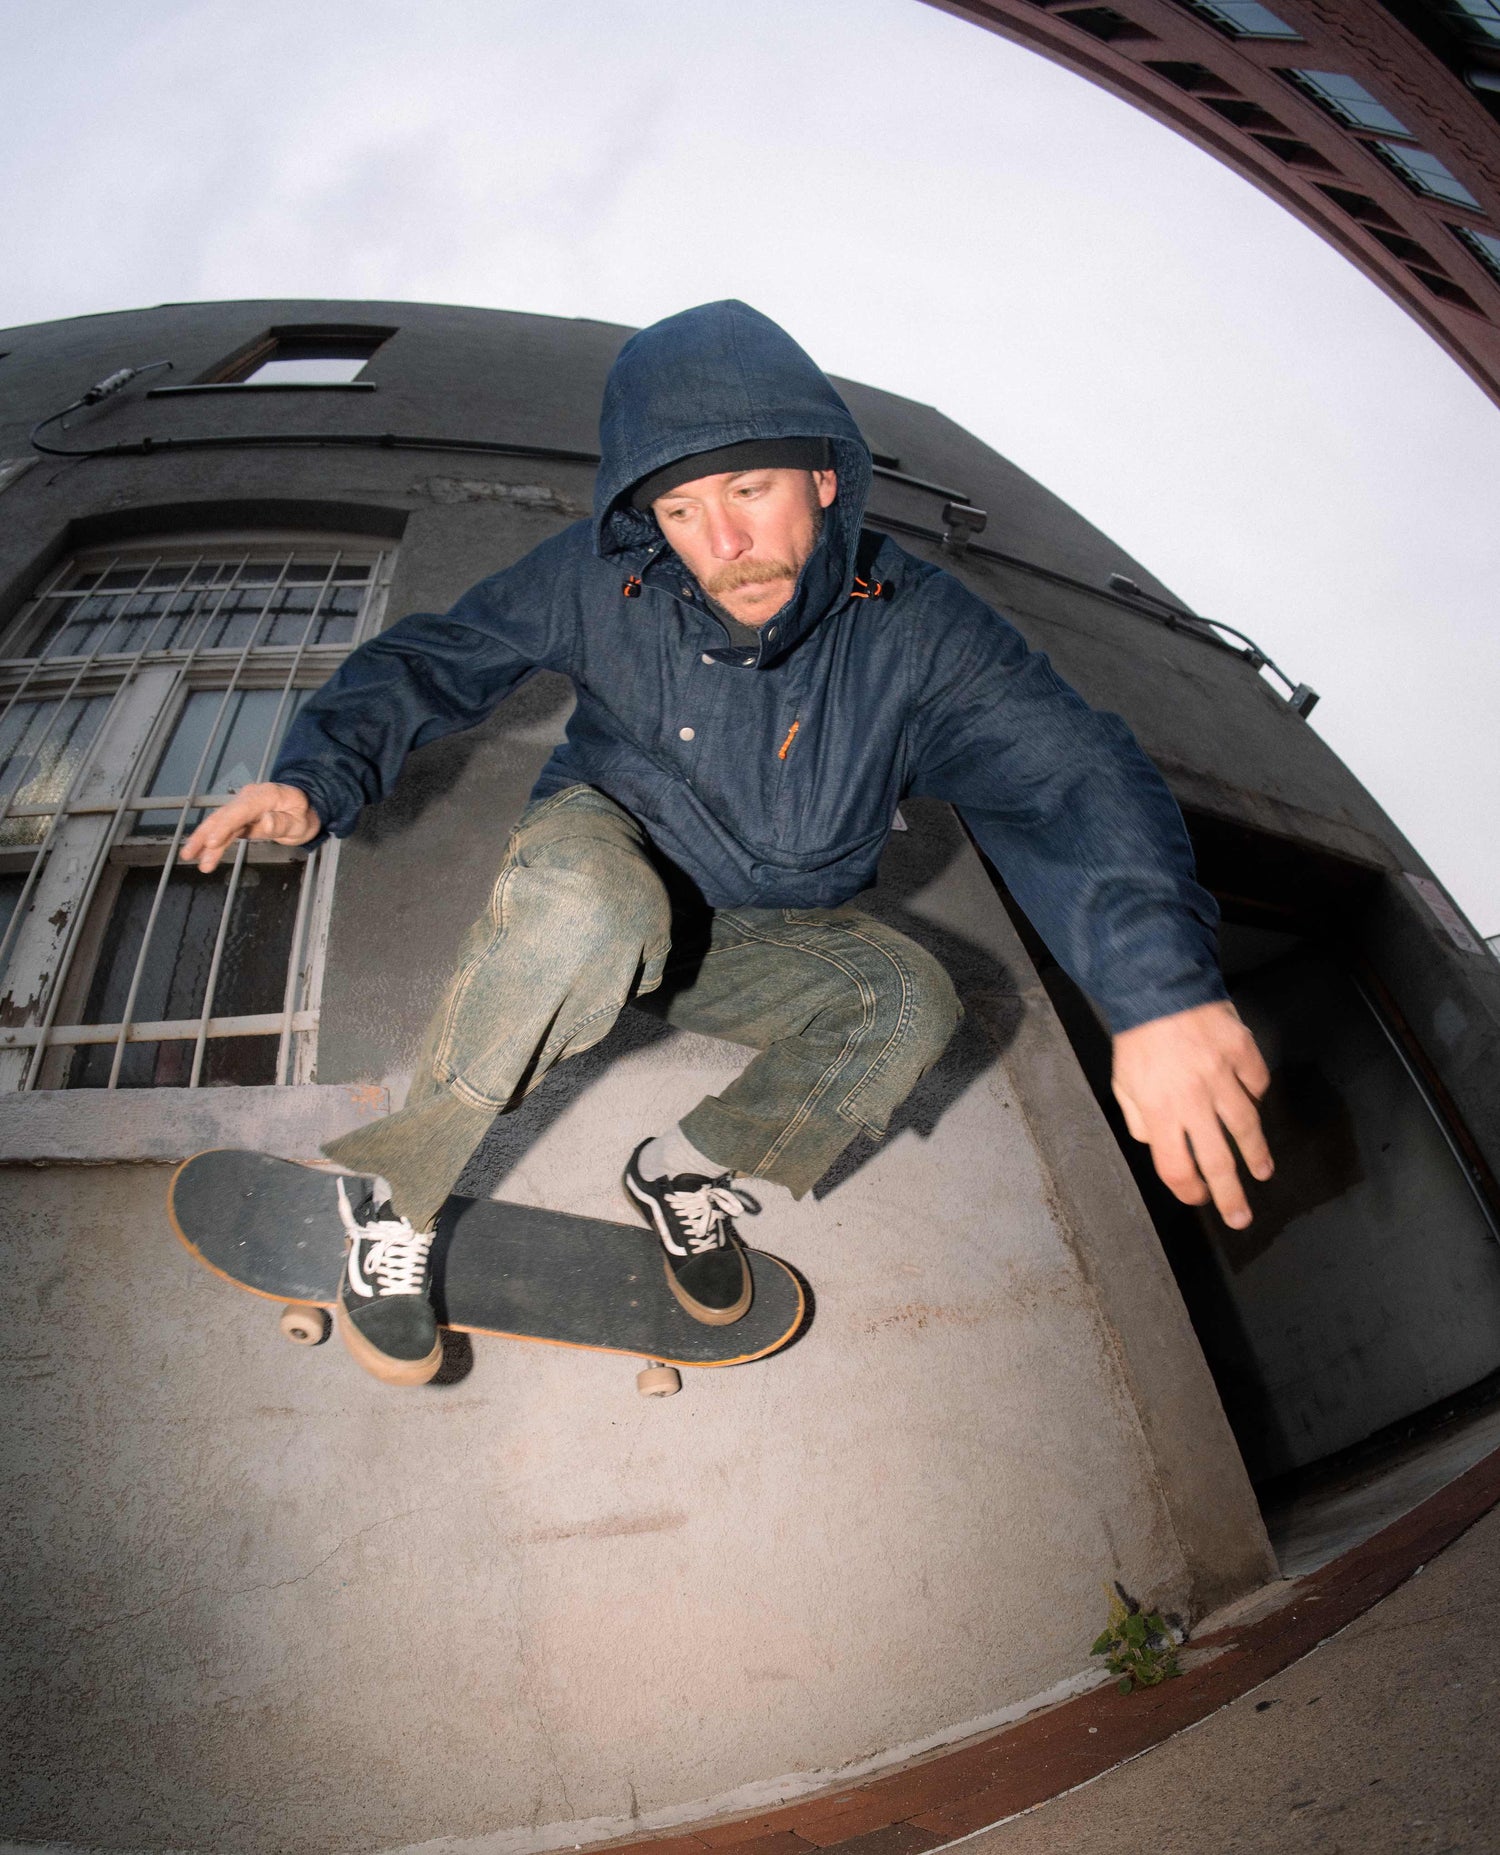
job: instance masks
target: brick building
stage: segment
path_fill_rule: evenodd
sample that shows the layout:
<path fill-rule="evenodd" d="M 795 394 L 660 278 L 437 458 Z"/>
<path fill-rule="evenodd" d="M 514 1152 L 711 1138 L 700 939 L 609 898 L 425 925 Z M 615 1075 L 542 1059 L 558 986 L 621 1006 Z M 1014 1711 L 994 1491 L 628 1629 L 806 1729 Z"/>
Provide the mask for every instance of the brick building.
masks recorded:
<path fill-rule="evenodd" d="M 1277 0 L 1274 9 L 1255 0 L 1121 0 L 1111 7 L 1070 0 L 929 0 L 942 9 L 1024 44 L 1134 104 L 1231 166 L 1322 235 L 1406 309 L 1492 396 L 1500 400 L 1500 0 Z"/>

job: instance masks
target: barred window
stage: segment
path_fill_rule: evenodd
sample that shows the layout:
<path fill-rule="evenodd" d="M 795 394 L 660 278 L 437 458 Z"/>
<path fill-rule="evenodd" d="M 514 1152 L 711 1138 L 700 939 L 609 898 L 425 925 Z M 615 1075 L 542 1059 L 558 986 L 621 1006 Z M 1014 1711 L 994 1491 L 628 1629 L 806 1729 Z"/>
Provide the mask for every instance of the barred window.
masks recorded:
<path fill-rule="evenodd" d="M 0 668 L 0 1089 L 37 1089 L 270 1084 L 312 1080 L 322 960 L 337 845 L 328 843 L 311 854 L 243 842 L 210 876 L 177 862 L 178 847 L 208 810 L 241 785 L 267 777 L 276 748 L 297 710 L 357 642 L 378 626 L 390 560 L 368 545 L 264 537 L 213 544 L 144 546 L 70 560 L 13 623 Z"/>

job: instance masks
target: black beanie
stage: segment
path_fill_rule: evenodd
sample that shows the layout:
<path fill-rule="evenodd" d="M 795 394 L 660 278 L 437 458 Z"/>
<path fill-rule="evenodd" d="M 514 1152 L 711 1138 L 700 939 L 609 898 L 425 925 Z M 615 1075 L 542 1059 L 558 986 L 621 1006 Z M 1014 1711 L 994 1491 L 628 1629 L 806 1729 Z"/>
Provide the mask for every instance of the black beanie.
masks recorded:
<path fill-rule="evenodd" d="M 826 437 L 793 437 L 753 439 L 684 457 L 642 479 L 630 493 L 631 504 L 637 509 L 648 512 L 653 502 L 681 484 L 706 476 L 762 468 L 791 468 L 815 470 L 832 468 L 832 445 Z"/>

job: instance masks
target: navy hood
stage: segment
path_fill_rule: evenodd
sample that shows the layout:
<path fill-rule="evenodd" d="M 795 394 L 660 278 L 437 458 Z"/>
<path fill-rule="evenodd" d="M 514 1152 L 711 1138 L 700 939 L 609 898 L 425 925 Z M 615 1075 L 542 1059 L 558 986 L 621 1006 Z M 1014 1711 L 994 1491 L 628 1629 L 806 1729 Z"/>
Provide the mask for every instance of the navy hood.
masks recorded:
<path fill-rule="evenodd" d="M 826 514 L 822 535 L 780 622 L 780 648 L 764 657 L 780 656 L 849 593 L 872 471 L 870 452 L 851 414 L 825 374 L 781 327 L 741 301 L 727 300 L 689 309 L 639 331 L 621 349 L 605 385 L 600 430 L 601 463 L 595 490 L 594 546 L 603 558 L 659 548 L 664 541 L 654 517 L 630 507 L 629 492 L 643 479 L 683 458 L 745 441 L 794 437 L 826 437 L 832 442 L 838 497 Z"/>

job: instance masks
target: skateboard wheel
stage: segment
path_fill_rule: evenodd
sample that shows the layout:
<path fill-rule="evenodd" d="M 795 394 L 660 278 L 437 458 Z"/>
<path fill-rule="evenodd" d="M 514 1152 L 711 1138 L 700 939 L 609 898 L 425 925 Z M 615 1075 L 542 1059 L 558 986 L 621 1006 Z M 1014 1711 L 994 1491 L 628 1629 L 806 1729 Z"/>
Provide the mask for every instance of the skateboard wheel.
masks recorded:
<path fill-rule="evenodd" d="M 677 1368 L 655 1363 L 638 1372 L 636 1381 L 638 1392 L 644 1397 L 663 1397 L 676 1394 L 681 1388 L 681 1378 Z"/>
<path fill-rule="evenodd" d="M 309 1346 L 320 1344 L 327 1336 L 330 1325 L 329 1316 L 322 1307 L 293 1304 L 284 1308 L 279 1321 L 280 1330 L 284 1337 L 296 1344 Z"/>

